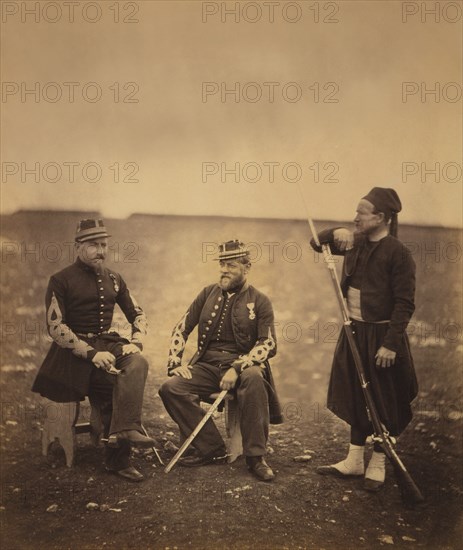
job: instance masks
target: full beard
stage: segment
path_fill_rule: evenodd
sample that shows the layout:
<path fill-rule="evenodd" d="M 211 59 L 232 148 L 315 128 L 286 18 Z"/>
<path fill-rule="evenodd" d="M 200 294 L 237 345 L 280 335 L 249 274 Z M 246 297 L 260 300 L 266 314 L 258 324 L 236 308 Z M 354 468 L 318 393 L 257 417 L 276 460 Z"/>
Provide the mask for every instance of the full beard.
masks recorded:
<path fill-rule="evenodd" d="M 243 280 L 241 277 L 229 278 L 231 277 L 221 277 L 219 281 L 219 285 L 221 289 L 226 291 L 230 291 L 236 288 L 242 284 Z"/>
<path fill-rule="evenodd" d="M 96 258 L 91 262 L 91 266 L 95 272 L 98 272 L 103 267 L 104 261 L 106 259 L 99 257 L 101 258 Z"/>

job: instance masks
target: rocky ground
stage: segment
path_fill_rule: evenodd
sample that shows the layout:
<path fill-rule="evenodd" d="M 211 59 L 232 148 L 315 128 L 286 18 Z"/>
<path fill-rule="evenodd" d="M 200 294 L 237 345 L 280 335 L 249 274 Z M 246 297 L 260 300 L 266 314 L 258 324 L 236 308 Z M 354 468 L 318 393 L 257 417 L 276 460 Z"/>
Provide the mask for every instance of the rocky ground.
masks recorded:
<path fill-rule="evenodd" d="M 59 264 L 12 256 L 5 258 L 2 280 L 1 435 L 1 525 L 2 549 L 166 548 L 341 549 L 394 547 L 457 550 L 463 539 L 461 508 L 462 487 L 461 316 L 461 264 L 425 261 L 416 254 L 418 273 L 417 310 L 410 333 L 421 391 L 414 404 L 414 419 L 400 439 L 397 450 L 426 497 L 425 505 L 415 510 L 404 507 L 390 465 L 384 490 L 374 495 L 362 491 L 362 479 L 347 480 L 331 479 L 316 475 L 316 466 L 342 459 L 348 442 L 348 428 L 323 407 L 337 327 L 336 305 L 325 270 L 304 248 L 304 256 L 298 264 L 279 260 L 253 266 L 253 282 L 271 296 L 275 306 L 279 352 L 272 364 L 286 419 L 283 425 L 271 427 L 269 462 L 278 475 L 273 483 L 260 483 L 249 475 L 242 458 L 231 465 L 209 466 L 192 470 L 176 467 L 167 475 L 151 453 L 135 453 L 133 462 L 147 479 L 137 485 L 103 472 L 101 448 L 92 447 L 88 435 L 78 435 L 78 448 L 74 468 L 67 468 L 59 449 L 43 458 L 40 443 L 44 403 L 28 390 L 49 344 L 43 330 L 43 296 L 48 277 L 67 263 L 64 256 Z M 158 440 L 164 462 L 173 455 L 178 436 L 156 393 L 163 378 L 169 331 L 198 290 L 215 274 L 208 263 L 189 259 L 186 250 L 176 257 L 172 252 L 181 240 L 177 219 L 153 218 L 148 235 L 164 235 L 162 240 L 148 238 L 137 244 L 141 261 L 117 266 L 149 313 L 151 338 L 144 349 L 152 367 L 145 395 L 144 414 L 146 429 Z M 298 222 L 244 222 L 239 226 L 244 239 L 304 243 L 305 228 Z M 30 218 L 26 225 L 13 220 L 2 227 L 3 242 L 49 242 L 41 224 Z M 235 234 L 233 222 L 185 220 L 182 229 L 195 242 L 207 242 L 212 234 Z M 449 242 L 456 234 L 429 229 L 425 235 L 409 227 L 402 238 L 417 243 Z M 134 218 L 123 229 L 136 235 L 142 220 Z M 300 455 L 308 457 L 304 463 L 293 460 Z M 123 227 L 114 222 L 115 236 Z M 216 418 L 223 429 L 223 417 Z"/>

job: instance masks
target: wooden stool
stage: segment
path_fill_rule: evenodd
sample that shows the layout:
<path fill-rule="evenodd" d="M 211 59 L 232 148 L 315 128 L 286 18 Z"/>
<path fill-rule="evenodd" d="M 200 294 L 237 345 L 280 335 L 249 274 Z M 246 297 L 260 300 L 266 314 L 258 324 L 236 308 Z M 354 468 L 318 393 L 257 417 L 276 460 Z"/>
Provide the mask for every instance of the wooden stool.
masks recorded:
<path fill-rule="evenodd" d="M 233 395 L 233 394 L 228 393 L 224 400 L 225 404 L 223 409 L 225 417 L 225 424 L 228 440 L 227 444 L 228 450 L 228 462 L 231 463 L 235 461 L 243 452 L 241 431 L 240 428 L 240 416 L 237 401 Z M 217 393 L 213 393 L 208 397 L 207 402 L 214 402 L 219 394 Z"/>
<path fill-rule="evenodd" d="M 47 456 L 50 444 L 56 441 L 58 441 L 64 451 L 66 459 L 66 465 L 72 468 L 76 443 L 76 434 L 89 433 L 94 445 L 98 445 L 103 428 L 100 415 L 100 411 L 95 407 L 91 407 L 90 420 L 78 423 L 80 408 L 80 402 L 59 403 L 51 401 L 46 401 L 44 416 L 42 438 L 42 455 Z"/>

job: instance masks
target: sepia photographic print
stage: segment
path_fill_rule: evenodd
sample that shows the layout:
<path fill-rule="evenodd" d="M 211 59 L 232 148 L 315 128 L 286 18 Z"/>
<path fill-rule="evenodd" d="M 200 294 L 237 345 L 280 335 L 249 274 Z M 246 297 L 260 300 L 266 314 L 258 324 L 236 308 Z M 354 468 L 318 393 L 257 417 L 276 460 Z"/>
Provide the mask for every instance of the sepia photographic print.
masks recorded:
<path fill-rule="evenodd" d="M 457 550 L 462 542 L 462 386 L 462 60 L 462 1 L 337 0 L 333 1 L 69 0 L 1 0 L 1 304 L 0 537 L 2 549 L 169 549 L 342 550 L 379 548 Z"/>

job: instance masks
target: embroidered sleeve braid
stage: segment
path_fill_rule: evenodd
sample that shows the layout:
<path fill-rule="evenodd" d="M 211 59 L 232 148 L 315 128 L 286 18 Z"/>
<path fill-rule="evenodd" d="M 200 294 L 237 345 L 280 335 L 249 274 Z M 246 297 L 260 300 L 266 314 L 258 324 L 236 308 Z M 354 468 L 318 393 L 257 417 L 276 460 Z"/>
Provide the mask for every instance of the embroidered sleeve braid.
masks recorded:
<path fill-rule="evenodd" d="M 136 313 L 136 316 L 132 323 L 132 331 L 131 342 L 138 344 L 143 344 L 144 337 L 147 335 L 148 322 L 145 314 L 143 310 L 139 305 L 133 295 L 129 291 L 129 295 Z"/>
<path fill-rule="evenodd" d="M 186 328 L 186 320 L 189 312 L 187 311 L 176 325 L 173 330 L 171 340 L 169 352 L 168 363 L 168 370 L 172 370 L 171 369 L 181 365 L 182 356 L 186 345 L 186 341 L 184 337 L 184 333 Z"/>
<path fill-rule="evenodd" d="M 268 333 L 268 337 L 262 341 L 260 339 L 248 354 L 240 356 L 241 364 L 241 371 L 248 367 L 255 365 L 265 368 L 265 362 L 269 357 L 270 353 L 276 348 L 276 343 L 272 335 L 270 327 L 269 326 Z"/>
<path fill-rule="evenodd" d="M 51 337 L 60 347 L 70 349 L 74 355 L 86 359 L 88 358 L 88 353 L 96 351 L 92 347 L 78 337 L 63 320 L 63 315 L 57 298 L 55 292 L 52 292 L 51 299 L 47 309 L 47 321 L 48 331 Z"/>
<path fill-rule="evenodd" d="M 145 313 L 133 295 L 129 290 L 123 278 L 118 274 L 111 273 L 110 276 L 113 281 L 115 290 L 118 292 L 116 301 L 131 325 L 131 343 L 135 344 L 142 350 L 145 337 L 147 333 L 148 322 Z"/>
<path fill-rule="evenodd" d="M 172 370 L 181 365 L 183 355 L 189 335 L 197 325 L 199 321 L 200 315 L 206 301 L 208 295 L 211 291 L 214 285 L 203 289 L 194 300 L 180 320 L 175 326 L 172 332 L 167 365 L 167 371 L 168 375 L 172 375 Z"/>

